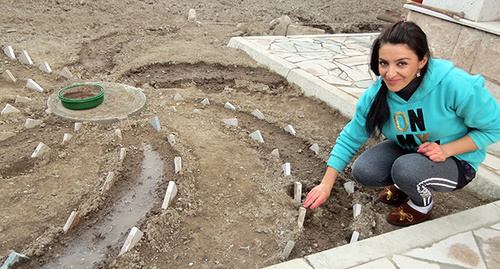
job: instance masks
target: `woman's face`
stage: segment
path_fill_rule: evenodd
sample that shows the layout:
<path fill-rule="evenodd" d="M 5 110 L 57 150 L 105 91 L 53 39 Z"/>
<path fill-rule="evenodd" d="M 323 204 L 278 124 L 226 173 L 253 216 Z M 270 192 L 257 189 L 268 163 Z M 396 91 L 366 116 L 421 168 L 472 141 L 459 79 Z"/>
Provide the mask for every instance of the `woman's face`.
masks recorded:
<path fill-rule="evenodd" d="M 419 60 L 417 55 L 412 51 L 408 45 L 404 44 L 383 44 L 379 50 L 379 72 L 390 91 L 394 92 L 398 92 L 410 83 L 417 75 L 427 62 L 428 58 L 427 54 L 422 60 Z"/>

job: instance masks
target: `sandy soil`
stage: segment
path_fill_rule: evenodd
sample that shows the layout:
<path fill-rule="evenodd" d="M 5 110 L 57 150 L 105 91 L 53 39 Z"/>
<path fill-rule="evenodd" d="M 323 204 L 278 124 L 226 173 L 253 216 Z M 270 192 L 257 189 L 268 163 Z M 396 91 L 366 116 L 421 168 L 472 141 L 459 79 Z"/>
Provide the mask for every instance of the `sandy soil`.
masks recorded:
<path fill-rule="evenodd" d="M 19 81 L 12 83 L 0 78 L 0 107 L 10 104 L 19 109 L 21 113 L 0 115 L 0 132 L 15 132 L 14 136 L 0 142 L 0 263 L 14 250 L 33 259 L 25 268 L 62 267 L 68 259 L 74 268 L 259 268 L 283 261 L 282 253 L 288 241 L 296 242 L 288 260 L 348 243 L 354 230 L 360 232 L 360 240 L 397 229 L 384 221 L 389 208 L 374 198 L 380 190 L 356 185 L 356 192 L 348 196 L 342 184 L 352 180 L 348 167 L 338 180 L 332 196 L 320 209 L 308 210 L 303 230 L 296 225 L 300 203 L 293 201 L 293 183 L 303 183 L 304 195 L 321 179 L 329 152 L 339 132 L 348 121 L 337 112 L 318 100 L 304 97 L 300 90 L 256 63 L 245 54 L 225 46 L 233 35 L 269 35 L 269 21 L 286 14 L 295 22 L 325 29 L 330 33 L 379 31 L 386 23 L 375 18 L 386 10 L 402 12 L 403 0 L 349 1 L 345 0 L 279 1 L 161 1 L 155 0 L 133 1 L 51 1 L 3 0 L 0 6 L 0 46 L 13 46 L 16 53 L 27 50 L 36 65 L 30 66 L 9 59 L 3 52 L 0 57 L 0 73 L 10 70 Z M 74 123 L 46 113 L 48 96 L 67 86 L 88 81 L 104 81 L 126 84 L 143 89 L 147 99 L 146 108 L 140 114 L 112 124 L 85 123 L 79 132 L 74 132 Z M 486 203 L 470 193 L 460 191 L 447 195 L 438 195 L 433 217 L 437 218 Z M 143 238 L 132 250 L 119 257 L 118 253 L 132 225 L 144 232 Z M 169 181 L 176 181 L 179 192 L 167 211 L 160 208 Z M 72 211 L 79 211 L 84 220 L 75 228 L 64 235 L 62 228 Z M 101 188 L 109 172 L 115 172 L 118 180 L 107 194 L 101 195 Z M 49 145 L 51 151 L 38 158 L 30 157 L 39 142 Z M 46 90 L 42 93 L 25 87 L 27 78 L 32 78 Z M 43 120 L 41 125 L 31 129 L 23 127 L 27 118 Z M 55 72 L 46 75 L 36 67 L 47 61 Z M 363 205 L 361 217 L 352 218 L 352 206 L 357 203 Z M 265 143 L 254 141 L 248 134 L 260 129 Z M 67 80 L 57 74 L 67 66 L 75 77 Z M 144 214 L 131 207 L 141 205 L 140 197 L 149 201 Z M 182 171 L 174 173 L 174 157 L 182 157 Z M 149 123 L 157 115 L 163 129 L 158 132 Z M 198 22 L 187 22 L 188 11 L 196 9 Z M 282 170 L 283 163 L 291 163 L 292 175 L 285 177 Z M 250 113 L 257 108 L 267 117 L 261 121 Z M 228 126 L 222 119 L 238 118 L 238 126 Z M 290 124 L 298 133 L 294 137 L 282 129 Z M 70 255 L 71 250 L 88 254 L 77 259 Z M 122 163 L 119 159 L 120 148 L 126 148 L 127 154 Z M 319 156 L 308 148 L 316 143 L 320 146 Z M 74 135 L 67 143 L 60 144 L 65 133 Z M 30 97 L 30 102 L 16 102 L 16 96 Z M 127 221 L 134 223 L 120 231 L 119 226 Z M 182 94 L 183 101 L 173 101 L 175 93 Z M 237 111 L 224 108 L 226 102 L 233 104 Z M 172 146 L 167 139 L 173 133 L 176 143 Z M 121 129 L 122 139 L 115 135 L 115 129 Z M 205 106 L 200 103 L 207 97 L 211 103 Z M 97 245 L 104 245 L 104 251 L 94 250 Z M 270 154 L 276 148 L 280 157 Z"/>

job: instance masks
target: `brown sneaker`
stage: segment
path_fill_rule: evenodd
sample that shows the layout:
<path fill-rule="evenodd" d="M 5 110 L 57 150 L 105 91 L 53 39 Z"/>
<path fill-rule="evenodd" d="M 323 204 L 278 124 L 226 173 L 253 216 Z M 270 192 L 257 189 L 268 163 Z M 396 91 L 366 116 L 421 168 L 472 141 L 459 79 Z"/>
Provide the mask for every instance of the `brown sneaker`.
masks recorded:
<path fill-rule="evenodd" d="M 432 210 L 425 214 L 413 209 L 407 202 L 392 210 L 387 217 L 387 221 L 391 224 L 399 226 L 407 226 L 420 223 L 430 219 L 431 214 Z"/>
<path fill-rule="evenodd" d="M 379 200 L 387 204 L 399 205 L 403 203 L 408 196 L 408 195 L 403 192 L 393 185 L 391 185 L 383 190 L 379 195 Z"/>

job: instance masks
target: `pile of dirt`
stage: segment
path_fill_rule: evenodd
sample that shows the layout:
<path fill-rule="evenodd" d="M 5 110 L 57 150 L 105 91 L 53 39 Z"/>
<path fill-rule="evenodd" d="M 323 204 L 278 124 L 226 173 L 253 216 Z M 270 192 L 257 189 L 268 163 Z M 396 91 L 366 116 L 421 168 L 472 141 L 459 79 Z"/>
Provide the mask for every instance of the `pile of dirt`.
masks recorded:
<path fill-rule="evenodd" d="M 1 4 L 0 46 L 13 46 L 17 53 L 26 49 L 36 65 L 26 65 L 1 54 L 0 73 L 11 72 L 18 81 L 13 83 L 2 77 L 0 81 L 0 108 L 10 103 L 21 112 L 0 116 L 0 132 L 13 133 L 12 137 L 0 141 L 0 245 L 0 261 L 4 261 L 11 251 L 22 253 L 33 259 L 27 266 L 33 268 L 63 265 L 75 248 L 91 253 L 73 264 L 74 268 L 92 266 L 99 268 L 236 268 L 263 267 L 283 261 L 282 252 L 288 241 L 295 241 L 295 246 L 288 260 L 349 243 L 352 231 L 359 231 L 362 239 L 398 229 L 386 223 L 385 214 L 391 209 L 374 198 L 379 190 L 356 185 L 356 193 L 348 195 L 342 184 L 353 180 L 348 167 L 338 180 L 331 198 L 317 210 L 308 210 L 304 228 L 296 226 L 300 203 L 293 201 L 293 183 L 302 182 L 304 195 L 322 179 L 329 152 L 338 134 L 348 120 L 319 100 L 304 97 L 300 90 L 281 77 L 258 65 L 244 53 L 226 47 L 228 40 L 244 23 L 250 31 L 242 34 L 265 35 L 269 33 L 269 21 L 287 14 L 294 22 L 330 28 L 333 33 L 377 31 L 386 24 L 375 17 L 387 9 L 403 12 L 402 5 L 405 1 L 312 1 L 168 1 L 43 1 L 35 3 L 23 0 Z M 48 97 L 68 85 L 90 81 L 104 81 L 126 84 L 143 89 L 147 99 L 146 109 L 139 114 L 112 124 L 85 123 L 79 131 L 74 131 L 74 123 L 46 113 Z M 113 232 L 124 228 L 119 226 L 126 211 L 136 211 L 130 205 L 140 205 L 139 197 L 149 197 L 153 201 L 146 213 L 135 217 L 134 223 L 145 235 L 131 251 L 117 258 L 118 253 L 131 227 L 110 239 Z M 486 203 L 470 193 L 459 191 L 452 194 L 436 196 L 434 219 Z M 160 209 L 169 180 L 177 183 L 178 193 L 168 210 Z M 61 229 L 72 211 L 78 211 L 84 220 L 65 235 Z M 110 172 L 116 173 L 117 183 L 103 196 L 101 188 Z M 50 147 L 50 151 L 38 158 L 30 158 L 40 141 Z M 44 93 L 24 87 L 29 77 L 43 87 Z M 361 217 L 352 218 L 352 206 L 358 203 L 363 206 Z M 29 129 L 23 124 L 29 118 L 43 121 L 41 125 Z M 198 22 L 187 22 L 188 9 L 196 9 Z M 54 71 L 50 74 L 40 71 L 37 66 L 47 61 Z M 174 170 L 174 157 L 182 157 L 182 170 L 176 174 Z M 259 130 L 265 143 L 259 143 L 248 135 Z M 58 74 L 66 66 L 74 76 L 69 80 Z M 149 122 L 157 115 L 162 127 L 159 132 Z M 292 175 L 284 177 L 282 167 L 290 162 Z M 141 193 L 129 195 L 151 182 L 153 187 Z M 266 117 L 262 121 L 251 114 L 257 108 Z M 298 133 L 294 136 L 282 129 L 290 124 Z M 113 241 L 102 251 L 94 248 L 107 240 Z M 226 125 L 222 119 L 237 119 L 238 126 Z M 146 169 L 158 170 L 158 175 L 143 176 Z M 317 143 L 320 149 L 317 156 L 309 147 Z M 123 161 L 118 158 L 123 147 L 128 151 Z M 149 154 L 154 154 L 154 168 L 149 167 Z M 94 228 L 108 225 L 108 221 L 116 222 L 102 231 Z M 74 136 L 62 144 L 64 134 Z M 229 101 L 237 110 L 224 108 Z M 172 135 L 176 138 L 173 146 L 167 139 Z M 174 100 L 174 94 L 180 94 L 184 100 Z M 206 97 L 211 102 L 207 105 L 200 104 Z M 371 140 L 362 150 L 377 142 Z M 280 155 L 271 154 L 276 148 Z M 115 132 L 121 130 L 121 139 Z"/>

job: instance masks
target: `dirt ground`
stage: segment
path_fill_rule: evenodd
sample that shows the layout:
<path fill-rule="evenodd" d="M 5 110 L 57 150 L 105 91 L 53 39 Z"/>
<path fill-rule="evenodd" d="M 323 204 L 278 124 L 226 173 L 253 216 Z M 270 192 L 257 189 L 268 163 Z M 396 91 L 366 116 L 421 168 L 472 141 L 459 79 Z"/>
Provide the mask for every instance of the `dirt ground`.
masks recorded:
<path fill-rule="evenodd" d="M 25 268 L 260 268 L 284 261 L 282 253 L 288 241 L 295 241 L 289 260 L 348 243 L 354 230 L 360 232 L 360 240 L 398 229 L 384 221 L 390 206 L 377 202 L 376 195 L 380 190 L 356 185 L 356 192 L 349 196 L 343 187 L 344 182 L 352 181 L 348 166 L 337 181 L 331 198 L 318 209 L 308 210 L 304 228 L 298 229 L 297 221 L 300 203 L 293 201 L 293 183 L 303 183 L 303 197 L 322 177 L 330 150 L 339 132 L 348 120 L 320 101 L 304 97 L 299 89 L 255 62 L 244 53 L 225 47 L 233 35 L 268 35 L 270 21 L 286 14 L 295 22 L 325 29 L 330 33 L 378 31 L 388 23 L 375 19 L 386 10 L 403 12 L 404 0 L 354 1 L 350 0 L 272 1 L 255 0 L 227 1 L 171 0 L 53 1 L 2 0 L 0 6 L 0 47 L 12 46 L 17 54 L 26 49 L 36 64 L 29 66 L 0 54 L 0 74 L 8 70 L 18 79 L 17 84 L 0 77 L 0 108 L 10 103 L 22 112 L 0 116 L 0 132 L 15 132 L 14 136 L 0 142 L 0 263 L 14 250 L 31 258 Z M 146 108 L 139 114 L 112 124 L 84 123 L 81 130 L 74 132 L 74 123 L 46 113 L 48 97 L 66 86 L 89 81 L 104 81 L 126 84 L 143 89 L 147 99 Z M 437 194 L 433 219 L 487 203 L 464 190 L 445 195 Z M 133 225 L 145 233 L 140 242 L 130 251 L 118 258 L 118 252 Z M 162 210 L 161 205 L 169 181 L 176 181 L 178 193 L 168 210 Z M 64 235 L 62 228 L 72 211 L 79 211 L 84 220 L 76 227 Z M 109 172 L 115 172 L 118 180 L 108 194 L 101 195 L 101 188 Z M 125 211 L 136 212 L 133 224 L 121 231 L 117 228 Z M 29 157 L 41 141 L 52 149 L 40 158 Z M 143 214 L 128 206 L 141 204 L 138 197 L 147 198 L 151 201 Z M 40 93 L 25 86 L 30 77 L 46 90 Z M 23 126 L 27 118 L 43 120 L 41 125 L 31 129 Z M 54 72 L 48 75 L 37 68 L 42 62 L 48 62 Z M 265 143 L 256 142 L 248 134 L 260 129 Z M 352 206 L 357 203 L 363 205 L 361 216 L 352 218 Z M 174 173 L 174 157 L 182 157 L 182 171 Z M 163 129 L 157 132 L 149 123 L 157 115 Z M 57 74 L 67 66 L 74 76 L 69 80 Z M 189 8 L 197 11 L 197 22 L 187 22 Z M 292 175 L 285 177 L 281 167 L 290 162 Z M 265 120 L 258 119 L 250 113 L 257 108 L 265 115 Z M 228 126 L 222 119 L 238 118 L 238 126 Z M 290 124 L 298 133 L 294 137 L 282 129 Z M 128 152 L 122 163 L 119 159 L 120 148 L 125 148 Z M 67 143 L 61 144 L 65 132 L 74 136 Z M 69 250 L 85 253 L 77 259 L 69 254 Z M 16 102 L 16 96 L 29 97 L 30 102 Z M 320 147 L 318 156 L 310 148 L 315 142 Z M 233 104 L 237 111 L 224 108 L 226 102 Z M 176 143 L 171 145 L 167 139 L 173 133 Z M 172 100 L 177 92 L 183 97 L 182 101 Z M 115 135 L 115 129 L 121 129 L 122 139 Z M 210 105 L 200 104 L 204 98 L 209 98 Z M 116 238 L 109 238 L 112 231 L 119 231 Z M 95 246 L 105 244 L 104 250 L 94 250 Z M 101 232 L 94 227 L 108 227 Z M 279 150 L 279 157 L 270 153 Z M 363 149 L 376 142 L 371 140 Z"/>

